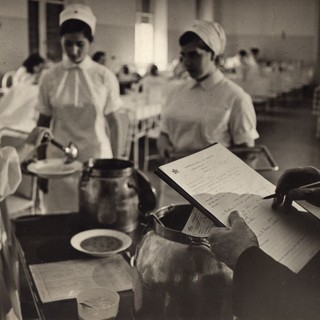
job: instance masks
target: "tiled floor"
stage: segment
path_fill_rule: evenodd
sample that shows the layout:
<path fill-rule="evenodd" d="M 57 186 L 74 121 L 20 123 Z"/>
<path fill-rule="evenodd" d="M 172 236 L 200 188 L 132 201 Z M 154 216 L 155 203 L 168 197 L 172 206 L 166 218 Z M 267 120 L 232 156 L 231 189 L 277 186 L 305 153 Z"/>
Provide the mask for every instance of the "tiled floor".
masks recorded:
<path fill-rule="evenodd" d="M 291 95 L 286 101 L 282 101 L 277 107 L 273 107 L 267 112 L 258 112 L 258 130 L 261 137 L 257 140 L 257 144 L 263 144 L 267 146 L 279 166 L 278 172 L 266 172 L 262 175 L 275 184 L 277 180 L 284 170 L 291 167 L 312 165 L 320 168 L 320 141 L 315 138 L 315 128 L 316 120 L 312 113 L 312 88 L 308 88 L 303 95 Z M 149 170 L 147 173 L 153 185 L 158 189 L 159 187 L 159 178 L 152 172 L 159 163 L 158 161 L 152 161 Z M 28 320 L 36 318 L 35 313 L 29 302 L 24 304 L 24 319 Z M 30 297 L 23 296 L 22 300 L 30 301 Z M 24 289 L 23 294 L 27 294 Z M 154 150 L 154 144 L 152 149 Z"/>

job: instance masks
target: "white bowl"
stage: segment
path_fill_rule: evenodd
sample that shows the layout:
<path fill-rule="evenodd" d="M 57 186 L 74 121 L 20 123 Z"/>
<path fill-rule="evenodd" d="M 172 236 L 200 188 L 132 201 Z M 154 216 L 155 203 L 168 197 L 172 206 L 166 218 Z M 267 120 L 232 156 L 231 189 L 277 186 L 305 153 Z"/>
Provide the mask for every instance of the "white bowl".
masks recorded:
<path fill-rule="evenodd" d="M 72 237 L 70 242 L 73 247 L 77 250 L 88 254 L 97 257 L 105 257 L 110 256 L 125 250 L 131 246 L 132 242 L 130 237 L 126 234 L 120 231 L 115 230 L 111 229 L 92 229 L 90 230 L 84 231 L 77 234 Z M 104 237 L 112 239 L 120 244 L 115 248 L 103 251 L 95 251 L 91 248 L 90 250 L 82 246 L 83 241 L 90 239 L 94 239 L 96 237 Z"/>

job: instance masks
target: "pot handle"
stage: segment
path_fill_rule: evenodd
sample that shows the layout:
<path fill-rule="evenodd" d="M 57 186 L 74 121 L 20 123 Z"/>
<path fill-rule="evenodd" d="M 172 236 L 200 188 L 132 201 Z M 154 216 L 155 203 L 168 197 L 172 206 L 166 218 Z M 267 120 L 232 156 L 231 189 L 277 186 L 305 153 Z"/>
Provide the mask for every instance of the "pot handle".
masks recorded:
<path fill-rule="evenodd" d="M 143 172 L 138 169 L 134 169 L 134 176 L 136 183 L 137 190 L 139 201 L 139 208 L 142 214 L 146 215 L 156 208 L 157 204 L 157 194 L 156 190 L 152 185 L 149 179 Z"/>
<path fill-rule="evenodd" d="M 81 181 L 88 181 L 91 176 L 94 164 L 94 161 L 91 157 L 87 162 L 84 163 L 82 174 Z"/>

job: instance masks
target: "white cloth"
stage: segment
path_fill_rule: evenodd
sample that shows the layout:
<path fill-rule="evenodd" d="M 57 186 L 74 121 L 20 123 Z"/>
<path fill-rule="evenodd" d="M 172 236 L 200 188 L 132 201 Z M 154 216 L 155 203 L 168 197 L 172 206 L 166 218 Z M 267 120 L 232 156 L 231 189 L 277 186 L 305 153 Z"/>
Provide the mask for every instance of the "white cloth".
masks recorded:
<path fill-rule="evenodd" d="M 20 302 L 18 292 L 18 260 L 16 246 L 10 230 L 10 221 L 6 211 L 0 205 L 0 298 L 0 319 L 11 320 L 22 319 L 20 307 Z M 19 158 L 15 148 L 11 147 L 5 147 L 0 149 L 0 202 L 7 196 L 15 192 L 21 180 L 21 175 Z"/>
<path fill-rule="evenodd" d="M 235 144 L 243 144 L 257 139 L 259 135 L 256 129 L 256 116 L 251 97 L 241 88 L 222 74 L 220 70 L 216 70 L 210 77 L 199 83 L 192 79 L 187 80 L 183 83 L 176 85 L 168 94 L 167 99 L 163 107 L 161 127 L 162 131 L 167 133 L 175 149 L 176 153 L 180 154 L 182 153 L 189 154 L 200 150 L 217 141 L 227 147 L 231 146 L 232 142 Z"/>
<path fill-rule="evenodd" d="M 15 148 L 8 146 L 0 149 L 0 202 L 9 195 L 14 193 L 18 187 L 21 181 L 21 174 L 19 157 Z"/>
<path fill-rule="evenodd" d="M 32 83 L 33 85 L 36 80 L 36 78 L 35 74 L 28 73 L 26 67 L 22 66 L 20 66 L 15 73 L 13 79 L 13 86 L 15 86 L 22 83 L 23 84 L 27 83 L 31 85 Z"/>
<path fill-rule="evenodd" d="M 216 55 L 221 55 L 224 53 L 226 45 L 226 36 L 224 30 L 220 24 L 216 22 L 209 21 L 205 21 L 197 20 L 193 25 L 188 31 L 191 31 L 195 33 L 214 51 Z"/>
<path fill-rule="evenodd" d="M 36 126 L 37 121 L 38 117 L 38 113 L 36 109 L 38 104 L 39 86 L 31 83 L 32 82 L 21 82 L 16 85 L 10 88 L 8 92 L 0 99 L 0 128 L 7 127 L 13 129 L 29 132 Z"/>
<path fill-rule="evenodd" d="M 143 87 L 143 91 L 146 95 L 147 103 L 149 105 L 159 104 L 163 105 L 165 87 L 167 83 L 166 79 L 161 76 L 156 76 L 146 75 L 140 82 L 140 83 Z"/>
<path fill-rule="evenodd" d="M 106 116 L 119 109 L 122 103 L 120 98 L 119 87 L 116 77 L 109 69 L 93 61 L 88 56 L 78 65 L 74 65 L 65 56 L 63 61 L 51 67 L 44 76 L 40 85 L 40 96 L 39 113 L 52 117 L 52 132 L 56 140 L 66 146 L 71 140 L 77 147 L 79 151 L 79 160 L 83 162 L 91 158 L 112 158 L 112 152 L 109 139 L 106 130 L 107 123 Z M 48 206 L 48 212 L 69 212 L 78 210 L 78 194 L 77 189 L 78 177 L 69 177 L 65 179 L 53 179 L 49 181 Z M 65 157 L 63 153 L 55 147 L 48 145 L 47 158 L 57 158 Z"/>
<path fill-rule="evenodd" d="M 82 4 L 70 4 L 60 13 L 59 20 L 59 25 L 61 26 L 63 22 L 68 21 L 66 20 L 74 19 L 82 21 L 86 23 L 91 29 L 93 35 L 95 32 L 96 22 L 96 18 L 93 13 L 90 7 L 87 6 Z"/>

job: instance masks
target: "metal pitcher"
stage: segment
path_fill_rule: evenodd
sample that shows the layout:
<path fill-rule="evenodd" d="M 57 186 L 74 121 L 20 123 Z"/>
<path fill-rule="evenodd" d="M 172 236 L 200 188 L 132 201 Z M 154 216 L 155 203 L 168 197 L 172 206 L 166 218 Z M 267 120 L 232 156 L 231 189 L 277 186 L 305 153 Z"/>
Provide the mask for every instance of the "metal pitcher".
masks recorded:
<path fill-rule="evenodd" d="M 133 315 L 135 319 L 144 320 L 188 319 L 192 320 L 213 319 L 220 320 L 233 319 L 231 304 L 231 291 L 232 271 L 215 257 L 206 238 L 190 236 L 181 232 L 193 208 L 191 205 L 175 205 L 162 208 L 151 214 L 154 218 L 151 226 L 142 238 L 136 249 L 133 261 L 134 273 L 133 289 L 134 297 Z"/>
<path fill-rule="evenodd" d="M 88 222 L 96 223 L 100 225 L 126 232 L 131 232 L 137 227 L 139 220 L 139 216 L 151 211 L 156 207 L 157 201 L 155 188 L 151 184 L 148 178 L 140 171 L 134 168 L 133 164 L 129 161 L 120 159 L 91 159 L 85 163 L 79 185 L 79 212 L 87 217 Z"/>

